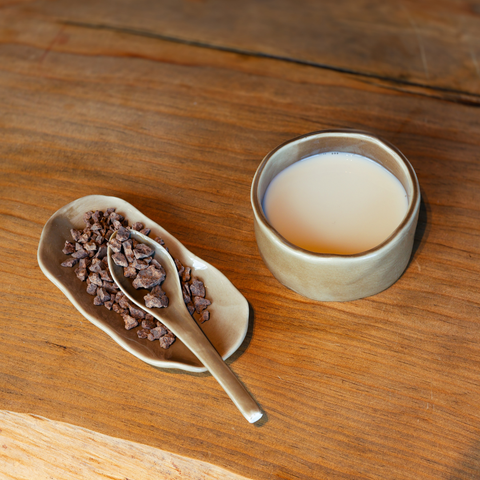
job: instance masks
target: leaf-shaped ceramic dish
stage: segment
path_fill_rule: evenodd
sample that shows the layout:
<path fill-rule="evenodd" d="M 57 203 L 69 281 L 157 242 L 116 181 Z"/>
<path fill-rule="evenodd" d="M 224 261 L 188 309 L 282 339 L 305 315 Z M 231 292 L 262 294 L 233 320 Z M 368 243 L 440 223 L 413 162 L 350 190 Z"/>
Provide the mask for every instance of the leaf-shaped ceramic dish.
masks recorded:
<path fill-rule="evenodd" d="M 151 230 L 150 238 L 158 236 L 164 239 L 165 243 L 173 257 L 179 259 L 183 265 L 192 267 L 192 274 L 202 280 L 206 286 L 207 296 L 213 303 L 210 307 L 211 319 L 200 326 L 223 359 L 228 358 L 239 348 L 246 336 L 249 318 L 249 308 L 246 299 L 220 271 L 193 254 L 163 228 L 151 220 L 130 204 L 118 198 L 98 195 L 91 195 L 73 201 L 56 212 L 48 221 L 43 229 L 38 248 L 38 262 L 43 272 L 67 297 L 83 316 L 109 335 L 112 339 L 129 352 L 148 364 L 162 368 L 175 368 L 195 372 L 207 371 L 196 357 L 179 339 L 167 350 L 160 347 L 159 342 L 152 342 L 146 339 L 139 339 L 135 329 L 126 331 L 122 317 L 102 306 L 94 306 L 93 297 L 86 292 L 86 285 L 76 278 L 73 268 L 62 267 L 61 263 L 67 258 L 62 252 L 66 240 L 71 240 L 70 228 L 84 229 L 83 214 L 91 210 L 105 210 L 111 207 L 128 219 L 129 223 L 141 222 Z"/>

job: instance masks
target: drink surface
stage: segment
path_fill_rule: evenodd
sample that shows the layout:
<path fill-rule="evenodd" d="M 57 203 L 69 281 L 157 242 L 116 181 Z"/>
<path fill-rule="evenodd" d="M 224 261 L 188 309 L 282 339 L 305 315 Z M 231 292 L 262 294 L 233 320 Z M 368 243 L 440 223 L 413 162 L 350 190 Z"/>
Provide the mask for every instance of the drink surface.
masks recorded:
<path fill-rule="evenodd" d="M 353 254 L 363 252 L 377 246 L 389 237 L 405 217 L 408 206 L 407 194 L 399 180 L 385 168 L 364 156 L 340 152 L 329 152 L 311 156 L 297 162 L 278 174 L 267 188 L 263 201 L 263 209 L 270 224 L 289 242 L 312 252 L 340 254 Z"/>

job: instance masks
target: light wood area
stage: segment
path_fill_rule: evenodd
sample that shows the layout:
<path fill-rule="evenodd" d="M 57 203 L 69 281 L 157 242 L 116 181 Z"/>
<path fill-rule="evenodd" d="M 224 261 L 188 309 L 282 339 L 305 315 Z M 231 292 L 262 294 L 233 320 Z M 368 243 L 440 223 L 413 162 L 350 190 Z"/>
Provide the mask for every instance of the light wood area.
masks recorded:
<path fill-rule="evenodd" d="M 0 1 L 0 427 L 6 450 L 0 444 L 0 477 L 23 479 L 28 468 L 47 472 L 55 444 L 62 459 L 73 458 L 63 442 L 85 434 L 85 450 L 106 452 L 114 443 L 159 459 L 158 472 L 168 471 L 174 454 L 205 478 L 225 478 L 274 479 L 344 479 L 453 480 L 480 478 L 480 72 L 479 5 L 456 2 L 212 2 L 205 0 L 174 2 L 120 2 Z M 127 353 L 81 315 L 39 269 L 35 255 L 43 225 L 55 211 L 75 199 L 90 194 L 114 195 L 126 200 L 181 241 L 191 251 L 223 272 L 250 302 L 250 326 L 245 343 L 227 362 L 265 411 L 264 420 L 248 425 L 211 375 L 154 369 Z M 321 303 L 308 300 L 279 285 L 264 265 L 256 247 L 249 194 L 252 178 L 263 157 L 278 144 L 303 133 L 332 128 L 352 128 L 370 131 L 395 144 L 412 163 L 421 185 L 422 203 L 413 255 L 406 272 L 391 288 L 373 297 L 346 303 Z M 106 456 L 100 474 L 113 479 L 123 466 L 121 455 L 114 455 L 110 467 Z M 48 429 L 49 441 L 21 439 L 29 424 Z M 133 459 L 126 458 L 124 466 L 135 469 L 128 479 L 157 478 Z M 29 462 L 25 449 L 35 445 L 35 457 Z M 52 478 L 70 478 L 58 472 Z"/>
<path fill-rule="evenodd" d="M 0 447 L 2 454 L 0 458 L 0 470 L 3 479 L 46 480 L 57 478 L 64 480 L 123 480 L 127 479 L 144 480 L 168 478 L 181 479 L 219 479 L 246 480 L 244 478 L 210 464 L 189 459 L 140 444 L 100 434 L 93 431 L 33 415 L 0 411 Z"/>

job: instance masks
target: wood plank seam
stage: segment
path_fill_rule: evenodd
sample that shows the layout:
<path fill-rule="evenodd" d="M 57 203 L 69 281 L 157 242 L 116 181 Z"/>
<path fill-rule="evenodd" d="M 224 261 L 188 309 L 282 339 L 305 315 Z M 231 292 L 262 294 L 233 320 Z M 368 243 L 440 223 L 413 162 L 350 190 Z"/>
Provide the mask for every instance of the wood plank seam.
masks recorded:
<path fill-rule="evenodd" d="M 452 95 L 459 95 L 462 97 L 449 97 L 444 100 L 446 100 L 465 105 L 480 107 L 480 94 L 477 94 L 462 90 L 429 85 L 428 84 L 366 72 L 306 60 L 298 59 L 286 56 L 264 53 L 256 51 L 241 49 L 230 46 L 224 46 L 198 41 L 184 39 L 177 37 L 132 28 L 101 24 L 96 24 L 66 20 L 61 22 L 65 26 L 72 26 L 91 29 L 106 30 L 132 35 L 161 40 L 180 44 L 230 53 L 274 60 L 322 69 L 355 76 L 360 78 L 377 80 L 410 87 L 420 88 Z"/>

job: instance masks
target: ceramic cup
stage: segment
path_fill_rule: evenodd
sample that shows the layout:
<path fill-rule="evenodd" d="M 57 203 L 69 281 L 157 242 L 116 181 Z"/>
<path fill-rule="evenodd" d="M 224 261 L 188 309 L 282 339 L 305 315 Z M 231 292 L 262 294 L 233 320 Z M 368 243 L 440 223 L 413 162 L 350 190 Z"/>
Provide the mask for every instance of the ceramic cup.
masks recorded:
<path fill-rule="evenodd" d="M 310 133 L 288 141 L 277 147 L 264 158 L 254 177 L 251 190 L 251 201 L 254 214 L 255 235 L 260 253 L 265 263 L 274 276 L 285 286 L 306 297 L 320 301 L 349 301 L 377 294 L 389 287 L 401 276 L 408 264 L 412 251 L 420 204 L 420 189 L 416 175 L 411 165 L 401 152 L 393 146 L 373 135 L 356 131 L 330 130 Z M 376 247 L 361 253 L 350 255 L 324 254 L 307 251 L 290 243 L 277 232 L 268 222 L 262 207 L 262 203 L 267 187 L 277 174 L 294 163 L 312 155 L 326 152 L 345 152 L 362 155 L 378 163 L 392 173 L 401 183 L 405 189 L 408 199 L 408 208 L 404 219 L 392 234 Z"/>

